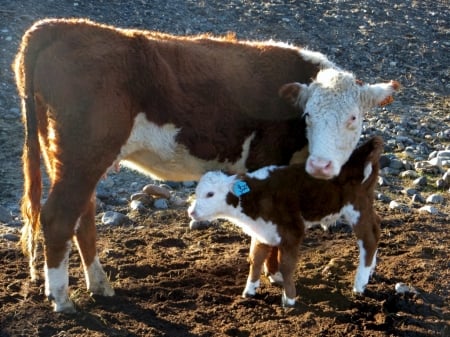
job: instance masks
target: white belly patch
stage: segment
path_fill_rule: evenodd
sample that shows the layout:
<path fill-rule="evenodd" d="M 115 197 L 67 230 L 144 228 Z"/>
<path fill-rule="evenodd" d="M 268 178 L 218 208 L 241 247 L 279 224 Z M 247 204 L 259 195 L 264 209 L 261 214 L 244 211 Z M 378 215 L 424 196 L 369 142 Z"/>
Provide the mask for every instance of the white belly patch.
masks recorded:
<path fill-rule="evenodd" d="M 185 146 L 176 142 L 176 137 L 181 129 L 176 127 L 172 124 L 167 124 L 160 126 L 148 121 L 144 113 L 140 113 L 135 117 L 135 121 L 129 137 L 126 143 L 122 147 L 116 163 L 120 162 L 124 165 L 148 175 L 156 179 L 178 181 L 197 180 L 207 171 L 222 169 L 229 170 L 235 172 L 246 172 L 245 163 L 247 159 L 254 134 L 251 134 L 242 145 L 241 158 L 235 162 L 221 162 L 217 160 L 204 160 L 191 155 Z"/>

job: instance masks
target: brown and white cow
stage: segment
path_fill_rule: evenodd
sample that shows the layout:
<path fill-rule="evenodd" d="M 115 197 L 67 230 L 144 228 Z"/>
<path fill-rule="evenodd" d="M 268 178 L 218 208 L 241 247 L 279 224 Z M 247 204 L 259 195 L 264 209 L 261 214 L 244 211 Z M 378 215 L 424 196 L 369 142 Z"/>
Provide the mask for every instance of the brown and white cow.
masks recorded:
<path fill-rule="evenodd" d="M 148 31 L 120 29 L 79 19 L 48 19 L 36 23 L 24 35 L 14 66 L 17 85 L 21 99 L 26 134 L 23 154 L 24 190 L 22 213 L 25 223 L 22 241 L 30 256 L 31 275 L 35 277 L 36 240 L 41 226 L 44 238 L 45 292 L 54 302 L 56 311 L 72 312 L 74 308 L 68 296 L 68 258 L 73 238 L 82 257 L 88 291 L 109 296 L 114 294 L 96 254 L 96 234 L 94 218 L 96 184 L 109 168 L 122 162 L 161 180 L 195 180 L 208 170 L 225 169 L 232 172 L 243 172 L 271 164 L 284 165 L 309 142 L 308 173 L 328 180 L 337 174 L 355 146 L 361 133 L 363 112 L 388 98 L 399 86 L 397 82 L 361 86 L 351 73 L 339 69 L 322 54 L 280 43 L 239 41 L 232 37 L 217 38 L 206 35 L 186 37 Z M 41 187 L 40 154 L 43 158 L 51 183 L 48 198 L 41 208 Z"/>
<path fill-rule="evenodd" d="M 305 234 L 305 228 L 319 223 L 324 225 L 333 223 L 341 217 L 353 227 L 360 252 L 359 264 L 355 277 L 353 291 L 357 293 L 363 292 L 376 265 L 376 254 L 380 233 L 380 219 L 373 209 L 374 191 L 378 176 L 379 160 L 383 147 L 383 140 L 379 137 L 374 137 L 354 151 L 347 163 L 343 166 L 338 176 L 330 180 L 318 180 L 306 173 L 305 164 L 294 164 L 287 166 L 268 166 L 247 174 L 228 175 L 220 171 L 207 172 L 200 180 L 196 189 L 196 199 L 189 208 L 189 217 L 199 221 L 225 218 L 236 224 L 252 237 L 250 252 L 250 270 L 243 296 L 254 296 L 260 283 L 260 277 L 264 261 L 272 283 L 281 283 L 284 289 L 282 299 L 283 306 L 293 306 L 295 302 L 295 283 L 293 277 L 298 258 L 299 246 Z"/>

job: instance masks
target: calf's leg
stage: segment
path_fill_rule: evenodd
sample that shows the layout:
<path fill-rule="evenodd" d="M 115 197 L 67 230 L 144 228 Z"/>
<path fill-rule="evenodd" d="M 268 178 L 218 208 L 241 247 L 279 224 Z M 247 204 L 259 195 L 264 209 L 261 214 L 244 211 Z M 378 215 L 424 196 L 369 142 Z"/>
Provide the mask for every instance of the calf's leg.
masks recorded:
<path fill-rule="evenodd" d="M 274 285 L 282 285 L 283 283 L 283 277 L 279 269 L 278 261 L 279 257 L 279 252 L 278 247 L 272 247 L 269 254 L 264 263 L 264 271 L 270 282 Z"/>
<path fill-rule="evenodd" d="M 279 261 L 280 271 L 284 280 L 283 283 L 282 306 L 287 307 L 291 307 L 295 305 L 296 290 L 295 285 L 294 278 L 294 274 L 298 259 L 299 246 L 299 242 L 295 242 L 290 244 L 282 243 L 279 247 Z"/>
<path fill-rule="evenodd" d="M 362 215 L 360 220 L 354 227 L 354 231 L 357 238 L 357 242 L 359 250 L 359 263 L 356 271 L 353 289 L 353 292 L 361 294 L 363 293 L 375 268 L 376 264 L 376 256 L 378 243 L 380 236 L 380 217 L 372 210 L 367 216 Z"/>
<path fill-rule="evenodd" d="M 260 276 L 262 271 L 262 267 L 265 260 L 270 252 L 271 247 L 258 241 L 257 239 L 252 237 L 249 258 L 250 267 L 249 274 L 247 279 L 246 286 L 243 292 L 242 297 L 252 297 L 256 294 L 256 290 L 260 285 Z"/>

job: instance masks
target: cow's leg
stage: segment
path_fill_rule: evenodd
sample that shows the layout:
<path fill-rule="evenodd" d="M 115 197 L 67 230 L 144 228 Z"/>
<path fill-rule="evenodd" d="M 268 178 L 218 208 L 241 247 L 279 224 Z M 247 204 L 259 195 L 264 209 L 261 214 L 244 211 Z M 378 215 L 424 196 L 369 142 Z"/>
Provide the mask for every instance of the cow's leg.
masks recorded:
<path fill-rule="evenodd" d="M 244 297 L 253 297 L 256 293 L 257 288 L 259 288 L 260 284 L 260 277 L 264 261 L 267 257 L 270 252 L 271 247 L 258 241 L 257 239 L 252 237 L 249 257 L 250 269 L 245 288 L 242 295 Z"/>
<path fill-rule="evenodd" d="M 264 263 L 264 271 L 266 276 L 268 276 L 270 282 L 274 285 L 282 285 L 283 283 L 283 277 L 280 271 L 279 270 L 279 266 L 278 262 L 279 258 L 279 252 L 278 247 L 272 247 L 268 257 L 266 259 Z"/>
<path fill-rule="evenodd" d="M 93 195 L 84 213 L 78 219 L 75 231 L 75 240 L 82 260 L 85 276 L 87 289 L 93 294 L 105 296 L 113 296 L 114 292 L 104 271 L 98 257 L 96 247 L 95 205 L 95 196 Z"/>
<path fill-rule="evenodd" d="M 295 305 L 296 290 L 295 285 L 294 278 L 294 274 L 296 267 L 298 259 L 299 247 L 299 242 L 294 242 L 289 244 L 285 243 L 282 243 L 279 248 L 279 259 L 280 271 L 282 275 L 283 279 L 283 284 L 282 305 L 285 307 L 291 307 Z"/>
<path fill-rule="evenodd" d="M 95 169 L 79 166 L 75 169 L 69 170 L 61 169 L 61 173 L 51 188 L 48 198 L 41 211 L 41 223 L 44 236 L 45 278 L 45 293 L 54 303 L 54 310 L 58 312 L 75 312 L 74 307 L 68 296 L 68 284 L 69 278 L 68 271 L 69 255 L 76 228 L 81 231 L 78 237 L 93 225 L 93 204 L 91 200 L 97 182 L 103 171 L 99 167 Z M 87 244 L 83 241 L 82 250 L 89 246 L 89 249 L 95 249 L 95 243 Z"/>
<path fill-rule="evenodd" d="M 354 227 L 354 231 L 357 238 L 357 242 L 359 250 L 359 263 L 356 272 L 353 289 L 353 292 L 361 294 L 363 293 L 375 268 L 376 264 L 376 259 L 377 247 L 380 235 L 380 217 L 374 212 L 369 212 L 369 216 L 362 216 L 359 222 Z"/>
<path fill-rule="evenodd" d="M 81 211 L 73 209 L 69 203 L 65 203 L 60 197 L 60 194 L 52 191 L 41 212 L 41 221 L 44 238 L 44 253 L 45 263 L 44 267 L 45 279 L 45 294 L 54 304 L 54 311 L 61 312 L 71 313 L 75 311 L 73 304 L 68 296 L 68 285 L 69 277 L 68 272 L 69 256 L 72 245 L 72 237 L 74 233 L 75 222 Z"/>

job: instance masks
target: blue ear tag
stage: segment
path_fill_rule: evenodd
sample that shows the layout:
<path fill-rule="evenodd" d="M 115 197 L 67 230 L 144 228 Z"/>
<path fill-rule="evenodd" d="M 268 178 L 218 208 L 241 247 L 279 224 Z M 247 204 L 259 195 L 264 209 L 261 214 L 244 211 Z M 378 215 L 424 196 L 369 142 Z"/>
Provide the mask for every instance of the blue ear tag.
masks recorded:
<path fill-rule="evenodd" d="M 232 188 L 232 192 L 238 197 L 251 191 L 248 185 L 245 181 L 239 180 L 238 180 L 233 184 Z"/>

